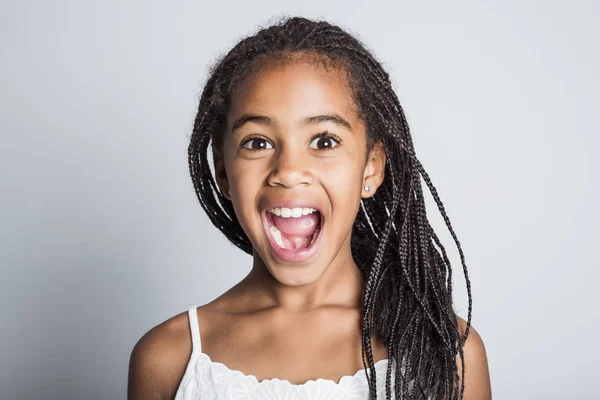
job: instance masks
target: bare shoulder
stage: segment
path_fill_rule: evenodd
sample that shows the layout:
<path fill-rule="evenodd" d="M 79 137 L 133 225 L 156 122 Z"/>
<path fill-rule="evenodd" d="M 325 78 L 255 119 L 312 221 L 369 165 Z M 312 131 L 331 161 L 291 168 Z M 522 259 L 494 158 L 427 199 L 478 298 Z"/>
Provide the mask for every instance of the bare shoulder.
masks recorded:
<path fill-rule="evenodd" d="M 184 373 L 192 351 L 191 337 L 187 312 L 183 312 L 154 327 L 144 334 L 135 345 L 130 356 L 127 396 L 128 400 L 147 399 L 173 399 Z"/>
<path fill-rule="evenodd" d="M 463 350 L 464 358 L 465 375 L 464 386 L 465 384 L 463 400 L 492 400 L 491 386 L 487 356 L 483 340 L 472 324 L 469 331 Z M 457 315 L 457 322 L 460 333 L 462 337 L 466 331 L 467 321 Z M 460 355 L 457 355 L 457 365 L 459 378 L 462 382 L 462 369 Z"/>

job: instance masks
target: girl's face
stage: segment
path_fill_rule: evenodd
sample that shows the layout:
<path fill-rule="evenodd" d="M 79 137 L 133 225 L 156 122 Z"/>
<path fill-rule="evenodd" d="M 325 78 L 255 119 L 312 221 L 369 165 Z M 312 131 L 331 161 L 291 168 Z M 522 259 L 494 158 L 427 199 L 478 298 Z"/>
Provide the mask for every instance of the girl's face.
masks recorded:
<path fill-rule="evenodd" d="M 371 196 L 384 180 L 385 154 L 379 142 L 365 159 L 366 143 L 365 125 L 359 120 L 344 74 L 332 67 L 327 71 L 311 62 L 295 62 L 265 63 L 253 76 L 240 84 L 232 99 L 221 149 L 214 152 L 216 179 L 224 195 L 231 200 L 238 220 L 253 245 L 255 265 L 264 265 L 280 283 L 293 286 L 308 284 L 315 281 L 329 269 L 337 269 L 349 263 L 354 266 L 350 246 L 352 227 L 360 205 L 360 199 Z M 318 209 L 315 213 L 299 217 L 297 207 Z M 292 217 L 286 218 L 288 212 L 284 207 L 292 210 Z M 365 184 L 371 186 L 370 192 L 364 189 Z"/>

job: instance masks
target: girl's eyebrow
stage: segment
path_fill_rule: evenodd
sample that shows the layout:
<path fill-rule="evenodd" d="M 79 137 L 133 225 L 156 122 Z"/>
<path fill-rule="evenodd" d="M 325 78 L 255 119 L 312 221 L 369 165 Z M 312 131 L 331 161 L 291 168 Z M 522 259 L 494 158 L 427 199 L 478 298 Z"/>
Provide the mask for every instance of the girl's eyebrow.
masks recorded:
<path fill-rule="evenodd" d="M 335 112 L 331 114 L 326 114 L 309 117 L 306 117 L 303 121 L 304 125 L 317 124 L 323 122 L 332 122 L 352 132 L 352 126 L 348 121 Z M 234 123 L 232 129 L 232 133 L 248 122 L 253 122 L 269 126 L 273 124 L 272 120 L 268 117 L 260 115 L 246 113 L 239 117 Z"/>
<path fill-rule="evenodd" d="M 345 128 L 351 132 L 352 132 L 352 128 L 350 123 L 345 119 L 336 113 L 332 114 L 318 115 L 319 116 L 308 117 L 304 119 L 304 124 L 317 124 L 323 122 L 329 121 L 334 123 L 340 126 Z"/>

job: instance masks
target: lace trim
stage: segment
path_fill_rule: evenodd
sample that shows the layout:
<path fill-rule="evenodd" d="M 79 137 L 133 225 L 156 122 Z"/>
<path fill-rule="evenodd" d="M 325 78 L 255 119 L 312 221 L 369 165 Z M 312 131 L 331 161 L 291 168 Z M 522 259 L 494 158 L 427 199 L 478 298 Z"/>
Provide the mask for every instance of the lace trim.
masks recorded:
<path fill-rule="evenodd" d="M 293 387 L 300 387 L 314 383 L 323 383 L 337 386 L 341 386 L 359 379 L 366 381 L 366 373 L 363 367 L 351 375 L 344 375 L 336 382 L 333 380 L 321 378 L 317 378 L 316 380 L 309 380 L 301 384 L 294 384 L 287 380 L 276 378 L 267 378 L 260 381 L 252 374 L 246 374 L 241 371 L 231 369 L 226 365 L 222 363 L 213 361 L 206 353 L 201 352 L 197 352 L 196 357 L 203 359 L 205 365 L 216 368 L 219 372 L 228 374 L 251 382 L 255 384 L 259 384 L 263 385 L 273 383 L 280 385 L 285 385 Z M 383 359 L 375 362 L 375 366 L 378 376 L 385 375 L 386 370 L 390 359 Z M 369 367 L 369 375 L 371 371 Z"/>

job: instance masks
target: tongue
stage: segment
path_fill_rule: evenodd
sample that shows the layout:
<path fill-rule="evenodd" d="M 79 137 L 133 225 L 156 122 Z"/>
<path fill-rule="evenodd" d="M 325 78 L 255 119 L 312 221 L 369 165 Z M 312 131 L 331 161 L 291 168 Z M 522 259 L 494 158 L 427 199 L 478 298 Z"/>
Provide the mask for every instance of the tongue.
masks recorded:
<path fill-rule="evenodd" d="M 272 215 L 273 228 L 279 231 L 275 234 L 280 235 L 281 243 L 277 242 L 286 249 L 300 250 L 307 247 L 309 244 L 319 224 L 320 217 L 316 211 L 312 213 L 298 218 L 288 218 Z"/>
<path fill-rule="evenodd" d="M 318 212 L 311 212 L 313 213 L 296 218 L 291 217 L 287 218 L 275 215 L 273 215 L 273 223 L 285 237 L 307 237 L 313 234 L 319 223 L 320 218 Z"/>

